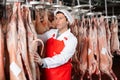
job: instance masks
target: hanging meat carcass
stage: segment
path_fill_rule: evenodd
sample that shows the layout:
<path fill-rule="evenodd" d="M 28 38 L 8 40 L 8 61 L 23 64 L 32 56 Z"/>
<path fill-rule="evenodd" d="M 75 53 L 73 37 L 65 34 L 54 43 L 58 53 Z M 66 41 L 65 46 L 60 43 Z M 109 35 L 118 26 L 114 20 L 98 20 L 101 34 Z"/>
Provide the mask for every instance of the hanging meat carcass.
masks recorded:
<path fill-rule="evenodd" d="M 25 8 L 25 20 L 24 18 L 27 33 L 27 37 L 28 47 L 28 51 L 29 55 L 28 53 L 29 56 L 30 64 L 33 77 L 34 80 L 40 80 L 40 73 L 39 66 L 36 64 L 35 63 L 33 59 L 34 58 L 31 58 L 32 55 L 37 52 L 37 48 L 38 44 L 34 42 L 39 41 L 42 43 L 43 48 L 42 46 L 43 49 L 44 46 L 44 45 L 42 41 L 41 39 L 41 41 L 38 39 L 37 38 L 37 34 L 35 30 L 35 28 L 32 22 L 31 15 L 29 8 Z M 42 55 L 43 50 L 42 48 L 41 51 L 40 55 Z"/>
<path fill-rule="evenodd" d="M 7 26 L 10 21 L 11 18 L 10 18 L 12 14 L 12 8 L 11 7 L 13 6 L 9 5 L 6 5 L 6 18 L 3 17 L 1 20 L 2 27 L 2 31 L 4 34 L 4 64 L 5 68 L 4 66 L 5 70 L 5 76 L 7 76 L 6 80 L 7 79 L 11 78 L 10 77 L 9 72 L 9 64 L 10 60 L 9 62 L 9 56 L 7 48 L 6 36 L 7 30 Z"/>
<path fill-rule="evenodd" d="M 72 65 L 73 63 L 72 72 L 72 79 L 75 79 L 75 77 L 79 76 L 79 70 L 80 72 L 79 65 L 78 54 L 80 54 L 79 51 L 79 44 L 78 42 L 76 52 L 74 54 L 72 58 Z M 76 20 L 75 21 L 71 26 L 70 25 L 71 31 L 78 39 L 79 34 L 78 36 L 79 29 L 78 31 L 79 26 L 78 23 L 80 21 Z"/>
<path fill-rule="evenodd" d="M 114 73 L 112 69 L 112 63 L 113 65 L 112 58 L 108 53 L 107 46 L 106 33 L 104 21 L 104 17 L 102 16 L 100 19 L 100 25 L 98 27 L 98 42 L 99 46 L 100 60 L 100 64 L 99 62 L 100 66 L 100 71 L 103 73 L 107 74 L 111 79 L 112 80 L 117 80 L 117 78 Z"/>
<path fill-rule="evenodd" d="M 112 18 L 112 22 L 110 27 L 111 29 L 111 49 L 112 55 L 116 50 L 117 54 L 119 54 L 120 56 L 120 53 L 119 46 L 120 48 L 119 44 L 118 31 L 118 23 L 117 19 Z"/>
<path fill-rule="evenodd" d="M 80 61 L 80 65 L 79 66 L 81 75 L 80 80 L 83 80 L 83 78 L 85 74 L 88 67 L 86 66 L 88 66 L 87 62 L 88 64 L 87 60 L 88 61 L 87 59 L 88 55 L 87 57 L 88 53 L 88 42 L 87 31 L 87 27 L 88 26 L 84 27 L 83 32 L 83 36 L 82 41 L 83 39 L 82 44 L 83 42 L 82 53 L 81 51 L 79 59 Z"/>
<path fill-rule="evenodd" d="M 18 80 L 23 79 L 21 80 L 26 80 L 22 65 L 22 61 L 18 50 L 18 39 L 17 35 L 18 37 L 17 32 L 17 20 L 16 22 L 17 16 L 17 9 L 18 3 L 14 3 L 13 8 L 13 12 L 9 23 L 7 27 L 7 32 L 6 37 L 7 41 L 6 39 L 7 43 L 7 47 L 9 55 L 10 61 L 10 67 L 9 65 L 10 69 L 10 80 Z"/>
<path fill-rule="evenodd" d="M 33 48 L 32 43 L 31 45 L 32 41 L 36 38 L 36 32 L 35 35 L 33 31 L 32 33 L 32 27 L 34 30 L 34 28 L 33 24 L 31 20 L 31 18 L 30 14 L 31 16 L 29 8 L 25 8 L 27 7 L 23 8 L 24 13 L 23 11 L 24 14 L 23 17 L 24 15 L 23 19 L 24 17 L 24 24 L 26 28 L 27 44 L 28 54 L 29 61 L 30 63 L 31 72 L 33 76 L 33 80 L 36 80 L 36 71 L 35 64 L 33 60 L 30 56 L 32 56 L 29 54 L 33 54 L 33 49 L 34 49 L 35 49 L 36 48 L 37 49 L 36 47 L 37 47 L 37 43 L 36 46 L 33 46 L 35 47 Z M 30 19 L 29 17 L 30 15 Z"/>
<path fill-rule="evenodd" d="M 106 34 L 107 46 L 108 54 L 112 57 L 113 57 L 111 53 L 111 48 L 110 45 L 111 47 L 110 42 L 111 38 L 111 34 L 109 26 L 109 24 L 106 19 L 105 24 Z"/>
<path fill-rule="evenodd" d="M 99 51 L 98 46 L 99 48 L 98 43 L 98 33 L 97 35 L 98 31 L 97 29 L 98 27 L 98 19 L 94 17 L 93 20 L 93 24 L 92 22 L 93 28 L 93 39 L 94 37 L 93 42 L 93 47 L 95 58 L 97 61 L 98 64 L 99 62 Z"/>
<path fill-rule="evenodd" d="M 27 39 L 26 35 L 26 31 L 23 20 L 22 12 L 20 7 L 21 7 L 20 3 L 18 3 L 18 38 L 19 48 L 18 46 L 21 56 L 22 61 L 23 59 L 23 63 L 25 66 L 24 70 L 25 69 L 26 69 L 26 73 L 24 74 L 27 74 L 29 79 L 29 80 L 33 80 L 32 72 L 31 72 L 29 60 L 28 54 L 29 55 L 27 47 L 27 41 L 26 37 Z"/>
<path fill-rule="evenodd" d="M 88 78 L 92 79 L 90 78 L 92 78 L 92 74 L 96 72 L 97 70 L 98 72 L 98 63 L 95 56 L 96 54 L 95 50 L 96 52 L 95 48 L 97 48 L 97 45 L 95 39 L 98 37 L 95 36 L 94 29 L 95 28 L 92 23 L 92 19 L 90 20 L 89 21 L 89 28 L 88 41 L 89 39 L 88 44 Z"/>
<path fill-rule="evenodd" d="M 49 10 L 48 10 L 48 23 L 49 29 L 54 28 L 56 28 L 56 23 L 54 18 L 54 14 L 53 11 Z"/>
<path fill-rule="evenodd" d="M 47 11 L 45 10 L 40 10 L 42 11 L 36 10 L 36 14 L 35 27 L 37 33 L 40 34 L 41 34 L 49 30 L 48 22 L 48 18 Z"/>
<path fill-rule="evenodd" d="M 2 29 L 2 26 L 0 22 L 0 80 L 5 80 L 5 75 L 4 62 L 4 58 L 5 60 L 4 55 L 4 37 Z"/>
<path fill-rule="evenodd" d="M 75 19 L 74 23 L 70 26 L 72 34 L 73 33 L 76 37 L 78 37 L 78 33 L 79 31 L 78 30 L 79 26 L 78 28 L 79 24 L 78 26 L 79 22 L 79 20 Z"/>

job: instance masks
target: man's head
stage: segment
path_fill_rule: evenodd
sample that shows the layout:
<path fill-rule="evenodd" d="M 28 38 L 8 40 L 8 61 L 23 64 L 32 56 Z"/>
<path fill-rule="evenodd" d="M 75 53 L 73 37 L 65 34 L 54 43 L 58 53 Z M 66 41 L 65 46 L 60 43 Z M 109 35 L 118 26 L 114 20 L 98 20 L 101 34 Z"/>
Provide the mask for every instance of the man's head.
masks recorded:
<path fill-rule="evenodd" d="M 72 24 L 74 20 L 71 14 L 69 14 L 71 13 L 64 9 L 58 9 L 54 12 L 54 16 L 56 16 L 56 14 L 61 13 L 65 16 L 68 21 L 70 25 Z"/>

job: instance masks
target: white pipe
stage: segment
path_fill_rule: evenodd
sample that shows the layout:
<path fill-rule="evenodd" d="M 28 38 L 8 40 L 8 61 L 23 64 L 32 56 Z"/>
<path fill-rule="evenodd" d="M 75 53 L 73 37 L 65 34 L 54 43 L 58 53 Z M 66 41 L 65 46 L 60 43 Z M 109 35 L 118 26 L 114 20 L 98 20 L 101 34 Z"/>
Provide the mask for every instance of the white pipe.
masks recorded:
<path fill-rule="evenodd" d="M 78 0 L 77 1 L 78 5 L 80 5 L 80 1 Z"/>
<path fill-rule="evenodd" d="M 108 13 L 107 12 L 107 1 L 105 0 L 105 11 L 106 17 Z"/>
<path fill-rule="evenodd" d="M 92 3 L 91 5 L 91 0 L 89 0 L 90 10 L 91 13 L 91 7 Z"/>
<path fill-rule="evenodd" d="M 59 0 L 56 0 L 56 3 L 59 4 Z"/>
<path fill-rule="evenodd" d="M 105 0 L 105 12 L 106 16 L 108 16 L 107 9 L 107 1 Z M 108 23 L 108 18 L 107 21 Z"/>

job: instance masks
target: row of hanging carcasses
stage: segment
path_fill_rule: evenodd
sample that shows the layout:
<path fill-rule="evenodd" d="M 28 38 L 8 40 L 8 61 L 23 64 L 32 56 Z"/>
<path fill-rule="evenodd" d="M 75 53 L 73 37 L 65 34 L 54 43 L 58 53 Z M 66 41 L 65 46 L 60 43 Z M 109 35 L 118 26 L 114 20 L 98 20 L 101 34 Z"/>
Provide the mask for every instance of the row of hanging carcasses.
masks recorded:
<path fill-rule="evenodd" d="M 54 20 L 52 14 L 48 13 L 47 9 L 40 9 L 40 11 L 36 10 L 36 18 L 34 22 L 36 30 L 35 32 L 34 26 L 32 22 L 30 14 L 30 10 L 28 8 L 20 9 L 20 4 L 16 2 L 13 6 L 12 11 L 7 10 L 7 13 L 8 19 L 1 19 L 1 25 L 3 29 L 1 29 L 1 38 L 1 51 L 0 62 L 1 60 L 0 74 L 4 74 L 0 76 L 0 80 L 5 80 L 5 78 L 8 80 L 8 79 L 13 80 L 40 80 L 39 71 L 38 67 L 36 68 L 32 58 L 29 58 L 30 54 L 34 53 L 38 50 L 36 48 L 37 46 L 38 45 L 33 43 L 33 42 L 37 40 L 38 41 L 36 32 L 37 30 L 37 33 L 43 33 L 48 30 L 52 27 L 55 26 Z M 92 78 L 91 77 L 93 73 L 100 74 L 101 72 L 109 75 L 111 79 L 116 80 L 116 76 L 112 70 L 112 60 L 113 56 L 112 56 L 115 51 L 119 53 L 119 42 L 117 32 L 118 34 L 118 29 L 117 20 L 112 19 L 114 20 L 111 21 L 111 25 L 104 21 L 104 17 L 98 18 L 92 17 L 94 18 L 89 18 L 85 19 L 84 17 L 81 21 L 76 20 L 71 27 L 72 31 L 76 36 L 78 39 L 78 47 L 77 47 L 75 55 L 73 57 L 73 68 L 72 72 L 73 72 L 72 76 L 74 80 L 74 76 L 78 75 L 82 80 L 84 75 L 87 71 L 88 75 L 88 78 Z M 5 34 L 4 36 L 2 32 L 6 33 Z M 99 75 L 99 79 L 100 77 L 102 75 Z M 49 18 L 48 14 L 49 15 L 51 16 Z M 12 14 L 10 13 L 13 12 Z M 20 13 L 22 12 L 23 14 Z M 32 43 L 34 44 L 33 46 Z"/>
<path fill-rule="evenodd" d="M 98 75 L 98 79 L 101 80 L 101 74 L 103 74 L 103 73 L 110 77 L 111 80 L 117 80 L 117 78 L 112 69 L 113 65 L 113 61 L 112 59 L 114 58 L 114 54 L 116 54 L 120 55 L 119 45 L 118 30 L 118 22 L 116 17 L 111 17 L 108 21 L 108 19 L 101 15 L 101 17 L 96 17 L 92 16 L 90 17 L 84 18 L 84 15 L 81 20 L 79 20 L 77 19 L 71 28 L 73 33 L 77 36 L 78 40 L 78 44 L 76 52 L 73 58 L 73 72 L 72 77 L 74 80 L 76 76 L 79 76 L 79 79 L 82 80 L 86 77 L 87 78 L 92 79 L 92 75 L 94 74 Z"/>
<path fill-rule="evenodd" d="M 6 5 L 6 15 L 0 19 L 0 66 L 0 80 L 40 80 L 40 70 L 38 65 L 34 63 L 34 59 L 29 56 L 37 52 L 37 50 L 40 51 L 41 56 L 42 55 L 44 46 L 43 42 L 39 39 L 37 39 L 37 33 L 39 34 L 44 33 L 44 32 L 49 30 L 52 26 L 55 26 L 54 17 L 52 12 L 52 14 L 47 11 L 49 10 L 45 8 L 45 5 L 41 8 L 34 9 L 35 13 L 31 15 L 31 12 L 33 12 L 33 6 L 32 8 L 30 4 L 21 5 L 21 3 L 16 3 L 14 1 L 10 0 L 10 1 L 14 2 L 14 3 Z M 38 41 L 41 42 L 42 46 L 43 47 L 39 50 L 37 48 L 38 44 L 34 42 Z M 35 16 L 35 20 L 30 18 L 33 18 L 33 15 Z M 38 2 L 33 3 L 32 3 L 33 5 L 37 3 Z"/>
<path fill-rule="evenodd" d="M 0 19 L 0 66 L 0 80 L 40 80 L 40 70 L 38 65 L 34 63 L 34 61 L 32 57 L 29 56 L 37 52 L 37 45 L 36 41 L 40 41 L 42 43 L 42 47 L 41 52 L 42 53 L 44 46 L 43 42 L 39 39 L 37 39 L 37 33 L 36 33 L 34 25 L 31 18 L 31 13 L 29 9 L 30 8 L 21 8 L 21 4 L 19 3 L 15 3 L 12 5 L 12 9 L 10 6 L 7 6 L 7 16 L 6 20 L 5 18 Z"/>
<path fill-rule="evenodd" d="M 38 65 L 34 63 L 34 59 L 29 56 L 37 52 L 37 48 L 38 44 L 34 42 L 38 41 L 41 42 L 42 46 L 43 47 L 39 50 L 41 55 L 43 52 L 44 45 L 43 42 L 39 39 L 37 39 L 37 33 L 39 34 L 43 33 L 48 30 L 53 26 L 55 26 L 53 13 L 48 13 L 48 9 L 46 9 L 44 4 L 42 5 L 43 7 L 39 9 L 40 8 L 35 9 L 37 8 L 34 9 L 35 13 L 31 15 L 31 12 L 33 12 L 33 6 L 29 4 L 21 5 L 21 0 L 16 3 L 16 0 L 9 0 L 10 2 L 12 1 L 12 3 L 4 5 L 5 7 L 6 5 L 6 15 L 0 19 L 0 66 L 0 80 L 40 80 L 40 70 Z M 39 2 L 32 2 L 31 4 L 35 5 L 35 4 Z M 35 20 L 30 18 L 33 18 L 33 15 L 35 16 Z M 32 0 L 28 0 L 28 2 L 30 1 Z M 49 0 L 47 1 L 51 1 L 53 0 Z M 32 8 L 31 10 L 29 9 Z M 45 3 L 44 1 L 43 3 Z"/>

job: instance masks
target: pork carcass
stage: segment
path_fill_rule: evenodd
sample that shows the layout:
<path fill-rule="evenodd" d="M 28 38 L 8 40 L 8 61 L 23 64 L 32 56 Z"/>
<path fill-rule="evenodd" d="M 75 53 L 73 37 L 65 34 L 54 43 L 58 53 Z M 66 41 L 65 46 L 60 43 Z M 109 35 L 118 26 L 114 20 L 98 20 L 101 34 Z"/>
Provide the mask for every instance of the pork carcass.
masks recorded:
<path fill-rule="evenodd" d="M 112 64 L 113 64 L 112 60 L 112 56 L 111 58 L 110 55 L 108 53 L 107 46 L 106 33 L 104 21 L 104 17 L 102 16 L 100 19 L 100 25 L 98 27 L 98 42 L 99 46 L 100 60 L 100 64 L 99 62 L 100 66 L 100 71 L 103 73 L 107 74 L 111 79 L 112 80 L 117 80 L 117 78 L 114 73 L 112 69 Z"/>
<path fill-rule="evenodd" d="M 72 79 L 73 79 L 77 76 L 79 76 L 79 70 L 80 72 L 79 65 L 80 65 L 79 62 L 78 58 L 78 54 L 80 54 L 79 51 L 79 42 L 78 42 L 76 51 L 73 56 L 72 59 L 73 68 L 72 69 Z M 71 27 L 71 31 L 77 38 L 79 36 L 78 33 L 79 30 L 77 29 L 79 28 L 78 25 L 78 20 L 74 20 L 76 21 L 71 25 L 70 29 Z"/>
<path fill-rule="evenodd" d="M 12 7 L 10 5 L 6 5 L 6 18 L 3 17 L 1 20 L 2 28 L 2 33 L 4 33 L 4 46 L 3 44 L 4 48 L 4 64 L 5 68 L 4 66 L 5 70 L 5 76 L 7 76 L 6 80 L 7 79 L 11 78 L 10 77 L 9 72 L 9 56 L 7 48 L 7 46 L 6 42 L 7 44 L 6 40 L 7 26 L 10 21 L 11 18 L 10 18 L 12 14 Z"/>
<path fill-rule="evenodd" d="M 23 11 L 24 15 L 23 14 L 24 18 L 23 16 L 24 20 L 24 24 L 26 29 L 26 36 L 27 40 L 26 38 L 27 42 L 27 46 L 28 52 L 27 51 L 28 55 L 28 59 L 30 63 L 31 72 L 33 76 L 33 80 L 36 80 L 36 73 L 35 64 L 33 60 L 30 56 L 31 53 L 33 53 L 32 49 L 33 49 L 31 44 L 34 38 L 34 36 L 31 30 L 31 28 L 30 24 L 32 24 L 32 22 L 29 23 L 29 16 L 30 12 L 29 14 L 29 8 L 28 9 L 27 7 L 23 8 L 24 13 Z M 31 16 L 30 15 L 30 17 L 31 17 Z"/>
<path fill-rule="evenodd" d="M 106 20 L 105 24 L 106 34 L 107 46 L 108 54 L 112 57 L 113 57 L 111 51 L 111 47 L 110 42 L 111 38 L 111 34 L 108 22 Z"/>
<path fill-rule="evenodd" d="M 91 21 L 89 19 L 89 28 L 88 41 L 89 39 L 88 44 L 88 78 L 92 79 L 90 78 L 92 78 L 92 74 L 95 73 L 95 72 L 98 68 L 98 64 L 96 58 L 95 57 L 96 51 L 95 53 L 95 48 L 97 48 L 97 45 L 95 40 L 97 37 L 95 35 L 94 30 L 94 26 L 93 26 Z"/>
<path fill-rule="evenodd" d="M 112 19 L 112 22 L 110 28 L 111 26 L 111 52 L 114 53 L 116 51 L 120 56 L 120 53 L 119 46 L 120 48 L 119 44 L 118 31 L 118 21 L 114 19 Z"/>
<path fill-rule="evenodd" d="M 80 59 L 79 57 L 80 62 L 79 65 L 80 63 L 79 68 L 80 66 L 80 71 L 81 75 L 80 80 L 83 80 L 83 78 L 85 74 L 88 67 L 87 68 L 88 64 L 87 66 L 88 61 L 87 63 L 88 60 L 87 59 L 88 55 L 87 57 L 88 53 L 88 40 L 87 31 L 87 27 L 84 27 L 83 32 L 83 37 L 82 41 L 83 39 L 82 43 L 83 41 L 83 46 L 82 51 L 80 55 Z"/>
<path fill-rule="evenodd" d="M 32 22 L 31 15 L 29 8 L 25 8 L 25 16 L 24 23 L 26 27 L 27 35 L 28 51 L 29 55 L 28 53 L 29 57 L 30 65 L 33 77 L 34 80 L 40 80 L 40 73 L 39 66 L 36 64 L 35 63 L 33 58 L 31 58 L 31 54 L 32 55 L 37 52 L 37 48 L 38 44 L 37 43 L 33 43 L 35 39 L 36 41 L 37 37 L 37 34 L 35 30 L 35 27 Z"/>
<path fill-rule="evenodd" d="M 37 33 L 40 34 L 41 34 L 49 30 L 48 21 L 49 23 L 48 18 L 47 11 L 43 10 L 42 9 L 40 13 L 39 10 L 36 10 L 36 14 L 35 27 Z"/>
<path fill-rule="evenodd" d="M 7 27 L 7 32 L 6 36 L 7 46 L 8 51 L 10 60 L 10 80 L 26 80 L 23 69 L 21 63 L 22 63 L 21 58 L 17 59 L 17 57 L 20 57 L 20 54 L 18 54 L 18 44 L 17 29 L 17 24 L 16 26 L 17 22 L 16 23 L 17 15 L 17 7 L 18 3 L 14 3 L 13 8 L 13 13 L 11 17 L 10 21 Z"/>
<path fill-rule="evenodd" d="M 27 42 L 27 41 L 26 37 L 27 39 L 26 35 L 26 31 L 23 20 L 22 15 L 21 6 L 19 2 L 18 5 L 18 40 L 19 48 L 18 46 L 20 53 L 22 61 L 23 59 L 23 63 L 25 66 L 24 70 L 25 69 L 26 69 L 26 73 L 24 74 L 28 75 L 29 80 L 33 80 L 32 72 L 31 72 L 29 60 L 28 55 Z"/>
<path fill-rule="evenodd" d="M 4 69 L 5 71 L 4 66 L 4 37 L 2 29 L 2 26 L 0 22 L 0 66 L 1 64 L 0 68 L 0 72 L 1 76 L 0 74 L 0 80 L 5 80 L 5 73 Z"/>

